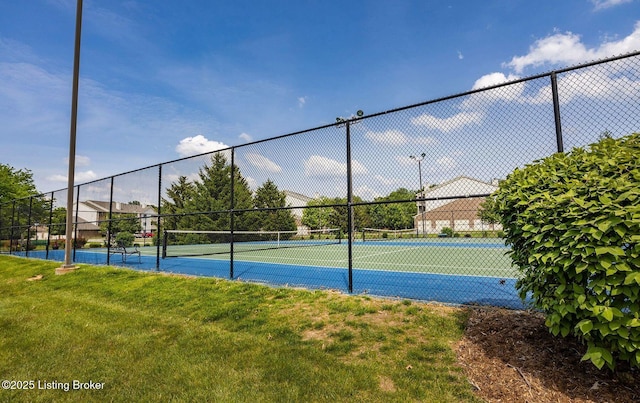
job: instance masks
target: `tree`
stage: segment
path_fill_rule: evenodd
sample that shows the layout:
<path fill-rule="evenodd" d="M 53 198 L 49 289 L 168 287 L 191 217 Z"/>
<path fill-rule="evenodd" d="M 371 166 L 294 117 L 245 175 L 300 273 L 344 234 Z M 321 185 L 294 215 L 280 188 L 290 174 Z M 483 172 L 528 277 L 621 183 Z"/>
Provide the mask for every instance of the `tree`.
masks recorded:
<path fill-rule="evenodd" d="M 164 229 L 170 229 L 174 230 L 182 228 L 190 228 L 189 222 L 192 218 L 189 216 L 180 216 L 187 212 L 187 208 L 192 202 L 196 189 L 194 184 L 188 181 L 187 176 L 180 176 L 177 182 L 172 183 L 167 190 L 167 199 L 162 198 L 162 212 L 165 216 L 163 220 Z"/>
<path fill-rule="evenodd" d="M 27 200 L 17 206 L 10 202 L 16 199 L 23 199 L 28 197 L 37 193 L 32 174 L 29 170 L 17 169 L 5 164 L 0 164 L 0 228 L 4 228 L 0 237 L 5 238 L 9 238 L 11 231 L 7 229 L 12 225 L 23 225 L 27 224 L 25 219 L 20 218 L 28 217 L 30 208 L 36 212 L 45 210 L 40 202 L 34 205 Z M 22 238 L 26 233 L 26 226 L 18 233 L 13 231 L 13 236 Z"/>
<path fill-rule="evenodd" d="M 390 193 L 388 196 L 374 199 L 376 201 L 381 202 L 398 201 L 398 203 L 388 203 L 374 204 L 370 206 L 369 211 L 371 226 L 378 228 L 393 229 L 413 228 L 414 224 L 414 220 L 417 210 L 415 202 L 407 202 L 407 200 L 411 200 L 415 198 L 415 194 L 404 188 L 400 188 Z"/>
<path fill-rule="evenodd" d="M 167 191 L 167 198 L 163 200 L 163 214 L 171 215 L 163 220 L 166 229 L 200 230 L 209 231 L 226 231 L 230 230 L 231 219 L 230 212 L 232 208 L 239 211 L 234 212 L 234 230 L 258 230 L 259 224 L 253 211 L 254 202 L 251 191 L 246 180 L 241 174 L 237 166 L 231 167 L 223 153 L 216 153 L 211 156 L 210 164 L 206 164 L 198 171 L 198 180 L 191 182 L 183 175 Z M 234 205 L 232 206 L 231 178 L 233 178 L 233 197 Z M 200 236 L 194 236 L 199 240 L 204 242 L 206 237 Z"/>
<path fill-rule="evenodd" d="M 307 206 L 312 208 L 306 208 L 303 213 L 302 223 L 313 229 L 334 228 L 340 229 L 343 232 L 348 232 L 348 207 L 346 198 L 329 198 L 324 196 L 308 203 Z M 366 207 L 362 206 L 354 206 L 353 209 L 354 228 L 360 228 L 370 225 L 369 215 Z M 356 196 L 352 199 L 354 203 L 359 203 L 363 201 L 360 197 Z"/>
<path fill-rule="evenodd" d="M 21 169 L 17 170 L 11 166 L 0 163 L 0 205 L 16 199 L 23 198 L 36 194 L 37 191 L 33 181 L 33 175 L 31 171 Z"/>
<path fill-rule="evenodd" d="M 478 217 L 484 222 L 490 224 L 496 224 L 500 222 L 500 216 L 495 200 L 493 196 L 488 196 L 485 201 L 481 203 L 478 212 Z"/>
<path fill-rule="evenodd" d="M 307 203 L 308 208 L 303 209 L 302 224 L 307 226 L 312 229 L 321 229 L 330 227 L 330 216 L 332 207 L 322 207 L 333 203 L 334 201 L 324 196 L 323 197 L 314 199 Z"/>
<path fill-rule="evenodd" d="M 52 212 L 51 222 L 50 229 L 50 233 L 53 235 L 66 235 L 66 211 L 67 211 L 65 207 L 56 207 Z"/>
<path fill-rule="evenodd" d="M 286 209 L 282 210 L 274 210 L 260 211 L 256 212 L 256 219 L 261 230 L 268 231 L 296 231 L 296 226 L 295 219 L 291 213 L 291 210 Z M 267 180 L 264 184 L 257 189 L 254 196 L 254 207 L 258 209 L 281 208 L 286 206 L 286 196 L 284 192 L 279 191 L 277 187 L 271 180 Z"/>
<path fill-rule="evenodd" d="M 113 213 L 110 227 L 112 235 L 113 234 L 127 233 L 132 234 L 139 233 L 142 229 L 139 218 L 136 214 L 130 213 Z M 105 221 L 100 224 L 100 229 L 103 235 L 107 235 L 109 228 L 109 221 Z"/>

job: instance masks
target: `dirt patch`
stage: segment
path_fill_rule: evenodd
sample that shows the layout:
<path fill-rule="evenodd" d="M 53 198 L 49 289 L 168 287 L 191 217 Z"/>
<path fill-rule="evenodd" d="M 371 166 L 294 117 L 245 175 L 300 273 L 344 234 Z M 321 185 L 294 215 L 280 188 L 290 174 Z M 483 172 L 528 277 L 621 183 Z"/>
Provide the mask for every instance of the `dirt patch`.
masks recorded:
<path fill-rule="evenodd" d="M 492 309 L 472 309 L 464 337 L 457 347 L 457 356 L 469 380 L 476 390 L 477 395 L 489 402 L 640 402 L 640 371 L 621 364 L 617 373 L 613 374 L 608 369 L 599 370 L 589 362 L 580 362 L 586 348 L 575 339 L 554 337 L 545 326 L 543 316 L 538 313 Z"/>

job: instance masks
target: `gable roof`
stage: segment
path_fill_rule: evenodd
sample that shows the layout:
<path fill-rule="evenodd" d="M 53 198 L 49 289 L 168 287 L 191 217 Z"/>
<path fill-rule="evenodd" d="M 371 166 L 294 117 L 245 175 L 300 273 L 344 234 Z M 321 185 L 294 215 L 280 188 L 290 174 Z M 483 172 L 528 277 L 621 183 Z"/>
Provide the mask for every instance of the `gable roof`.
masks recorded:
<path fill-rule="evenodd" d="M 313 198 L 292 191 L 284 190 L 285 195 L 289 198 L 290 198 L 298 200 L 306 205 L 309 202 L 313 200 Z"/>
<path fill-rule="evenodd" d="M 489 194 L 492 193 L 498 189 L 498 187 L 492 184 L 473 178 L 465 176 L 459 176 L 429 189 L 424 192 L 424 198 L 457 197 L 467 197 L 471 195 Z"/>
<path fill-rule="evenodd" d="M 110 210 L 114 213 L 118 213 L 141 214 L 150 212 L 153 208 L 150 206 L 145 206 L 134 204 L 116 202 L 112 202 L 111 205 L 112 209 Z M 93 209 L 96 211 L 101 212 L 108 213 L 110 209 L 110 203 L 105 201 L 86 200 L 82 202 L 84 205 Z"/>

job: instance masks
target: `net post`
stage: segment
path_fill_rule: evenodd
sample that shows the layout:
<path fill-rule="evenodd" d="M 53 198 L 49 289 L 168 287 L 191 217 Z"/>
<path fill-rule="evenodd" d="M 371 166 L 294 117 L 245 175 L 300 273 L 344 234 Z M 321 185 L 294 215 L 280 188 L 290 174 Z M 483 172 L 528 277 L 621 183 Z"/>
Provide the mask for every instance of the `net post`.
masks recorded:
<path fill-rule="evenodd" d="M 166 229 L 165 228 L 163 232 L 162 247 L 162 259 L 165 259 L 167 254 L 167 241 L 168 233 Z"/>

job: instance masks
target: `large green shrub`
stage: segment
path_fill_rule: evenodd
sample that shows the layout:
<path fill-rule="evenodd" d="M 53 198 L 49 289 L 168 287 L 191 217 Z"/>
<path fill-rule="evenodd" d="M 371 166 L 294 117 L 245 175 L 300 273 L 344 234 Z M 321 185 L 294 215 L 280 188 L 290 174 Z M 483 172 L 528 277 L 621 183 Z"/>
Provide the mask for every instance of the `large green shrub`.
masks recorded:
<path fill-rule="evenodd" d="M 513 172 L 501 184 L 495 195 L 496 204 L 505 232 L 506 243 L 511 246 L 510 255 L 522 274 L 516 285 L 522 298 L 530 297 L 534 306 L 546 313 L 546 324 L 554 335 L 566 336 L 571 333 L 586 342 L 588 349 L 582 360 L 589 360 L 599 368 L 606 365 L 613 370 L 617 360 L 627 361 L 634 366 L 640 366 L 640 135 L 634 134 L 617 140 L 607 137 L 585 149 L 577 148 L 566 154 L 559 153 Z"/>

